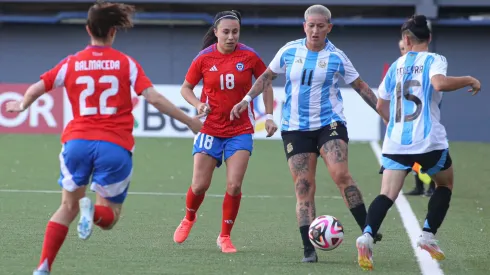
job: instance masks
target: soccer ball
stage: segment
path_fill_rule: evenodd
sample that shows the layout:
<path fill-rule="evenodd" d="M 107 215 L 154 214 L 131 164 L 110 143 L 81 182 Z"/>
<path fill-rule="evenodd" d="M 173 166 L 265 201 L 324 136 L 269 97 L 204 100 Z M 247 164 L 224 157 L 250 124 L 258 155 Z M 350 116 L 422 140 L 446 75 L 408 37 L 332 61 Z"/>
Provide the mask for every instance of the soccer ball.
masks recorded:
<path fill-rule="evenodd" d="M 344 238 L 344 234 L 343 227 L 338 219 L 332 216 L 328 215 L 323 215 L 316 218 L 311 224 L 309 228 L 309 238 L 311 243 L 317 248 L 321 250 L 328 251 L 332 250 L 338 247 L 342 242 Z"/>

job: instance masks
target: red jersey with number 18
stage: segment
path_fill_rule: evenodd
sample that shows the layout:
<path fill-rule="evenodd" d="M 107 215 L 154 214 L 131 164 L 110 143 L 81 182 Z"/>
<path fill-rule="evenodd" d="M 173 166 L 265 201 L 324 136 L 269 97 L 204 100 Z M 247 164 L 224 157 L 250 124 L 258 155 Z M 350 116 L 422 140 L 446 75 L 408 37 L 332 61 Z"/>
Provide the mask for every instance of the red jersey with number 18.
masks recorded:
<path fill-rule="evenodd" d="M 52 69 L 41 75 L 47 92 L 58 87 L 65 87 L 72 108 L 73 118 L 65 128 L 61 137 L 62 143 L 75 139 L 100 140 L 114 143 L 130 151 L 134 149 L 134 138 L 132 134 L 134 119 L 132 113 L 131 86 L 138 96 L 145 90 L 153 85 L 139 64 L 133 59 L 125 54 L 110 47 L 89 46 L 75 55 L 70 55 Z"/>
<path fill-rule="evenodd" d="M 227 138 L 243 134 L 247 134 L 254 133 L 255 118 L 253 110 L 253 102 L 250 103 L 247 111 L 240 115 L 240 119 L 230 120 L 230 114 L 233 106 L 241 101 L 251 88 L 252 84 L 252 76 L 257 78 L 266 70 L 266 66 L 261 59 L 253 49 L 243 44 L 238 44 L 234 52 L 230 54 L 223 54 L 219 52 L 215 44 L 201 51 L 193 61 L 185 77 L 186 81 L 193 85 L 197 85 L 203 79 L 203 87 L 200 100 L 209 104 L 211 111 L 207 116 L 203 124 L 202 133 L 217 137 Z"/>

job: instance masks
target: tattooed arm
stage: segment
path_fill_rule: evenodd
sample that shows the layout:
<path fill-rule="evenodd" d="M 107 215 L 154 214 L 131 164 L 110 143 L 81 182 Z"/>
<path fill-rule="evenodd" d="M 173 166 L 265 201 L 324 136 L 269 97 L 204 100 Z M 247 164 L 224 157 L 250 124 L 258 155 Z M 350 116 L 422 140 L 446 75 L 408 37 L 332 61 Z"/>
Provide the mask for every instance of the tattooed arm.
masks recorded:
<path fill-rule="evenodd" d="M 253 99 L 259 95 L 265 92 L 272 87 L 272 81 L 276 79 L 277 78 L 277 74 L 273 72 L 270 68 L 266 68 L 268 69 L 256 80 L 251 89 L 247 94 L 249 96 Z"/>
<path fill-rule="evenodd" d="M 259 95 L 265 92 L 266 94 L 264 98 L 264 102 L 267 109 L 272 109 L 273 104 L 272 100 L 268 100 L 273 97 L 272 90 L 272 81 L 277 78 L 277 74 L 273 72 L 270 68 L 266 68 L 268 69 L 260 76 L 256 80 L 251 89 L 240 103 L 236 104 L 233 108 L 230 114 L 230 120 L 234 120 L 235 118 L 239 118 L 241 113 L 245 111 L 248 106 L 249 102 Z M 273 110 L 269 110 L 271 115 Z"/>
<path fill-rule="evenodd" d="M 363 99 L 373 110 L 377 111 L 376 109 L 377 101 L 377 97 L 366 82 L 365 82 L 359 77 L 351 83 L 351 86 Z"/>

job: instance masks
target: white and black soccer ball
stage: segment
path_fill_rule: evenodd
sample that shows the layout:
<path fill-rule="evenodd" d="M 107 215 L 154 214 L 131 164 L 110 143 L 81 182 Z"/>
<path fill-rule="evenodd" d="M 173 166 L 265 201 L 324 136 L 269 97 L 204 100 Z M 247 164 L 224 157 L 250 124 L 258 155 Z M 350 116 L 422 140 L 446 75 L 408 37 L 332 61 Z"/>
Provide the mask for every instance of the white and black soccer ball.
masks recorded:
<path fill-rule="evenodd" d="M 311 243 L 317 248 L 321 250 L 328 251 L 332 250 L 338 247 L 342 242 L 344 238 L 344 234 L 343 227 L 339 220 L 332 216 L 328 215 L 323 215 L 318 217 L 310 224 L 309 231 L 309 238 Z"/>

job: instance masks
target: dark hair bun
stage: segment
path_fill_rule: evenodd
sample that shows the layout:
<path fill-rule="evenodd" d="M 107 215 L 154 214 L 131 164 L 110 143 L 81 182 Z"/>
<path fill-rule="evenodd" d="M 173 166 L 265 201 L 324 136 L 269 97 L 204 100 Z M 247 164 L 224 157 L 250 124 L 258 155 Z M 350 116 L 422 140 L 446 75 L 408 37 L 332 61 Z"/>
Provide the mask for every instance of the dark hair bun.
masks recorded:
<path fill-rule="evenodd" d="M 413 17 L 413 20 L 416 27 L 423 27 L 427 26 L 427 19 L 425 15 L 417 15 Z"/>

